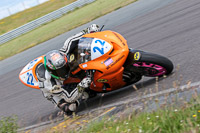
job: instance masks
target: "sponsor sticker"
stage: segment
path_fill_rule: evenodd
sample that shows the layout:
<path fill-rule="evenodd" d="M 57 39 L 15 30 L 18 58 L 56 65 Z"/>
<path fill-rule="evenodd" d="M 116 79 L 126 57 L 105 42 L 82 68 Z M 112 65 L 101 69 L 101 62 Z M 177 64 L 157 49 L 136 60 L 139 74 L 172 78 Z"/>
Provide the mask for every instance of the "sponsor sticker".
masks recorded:
<path fill-rule="evenodd" d="M 97 82 L 102 82 L 100 83 L 104 82 L 107 82 L 109 80 L 103 79 L 98 79 Z"/>
<path fill-rule="evenodd" d="M 138 61 L 139 60 L 141 56 L 140 52 L 136 52 L 134 55 L 134 60 Z"/>
<path fill-rule="evenodd" d="M 29 69 L 33 67 L 38 60 L 39 59 L 36 59 L 32 61 L 29 63 L 29 65 L 27 69 Z"/>
<path fill-rule="evenodd" d="M 104 64 L 107 66 L 108 66 L 113 63 L 113 62 L 112 58 L 108 58 L 105 62 L 104 60 Z"/>
<path fill-rule="evenodd" d="M 73 54 L 71 55 L 70 56 L 70 62 L 74 61 L 74 57 L 75 59 L 74 54 Z"/>

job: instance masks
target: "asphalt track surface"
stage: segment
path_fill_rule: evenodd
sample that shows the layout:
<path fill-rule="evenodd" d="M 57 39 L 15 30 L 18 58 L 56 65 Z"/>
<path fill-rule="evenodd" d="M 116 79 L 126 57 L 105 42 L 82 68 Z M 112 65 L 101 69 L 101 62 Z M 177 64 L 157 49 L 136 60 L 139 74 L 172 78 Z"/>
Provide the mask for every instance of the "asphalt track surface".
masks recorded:
<path fill-rule="evenodd" d="M 1 74 L 0 83 L 0 118 L 16 114 L 19 118 L 19 122 L 21 126 L 27 126 L 47 120 L 51 115 L 55 116 L 59 112 L 57 108 L 43 97 L 40 90 L 32 89 L 25 86 L 18 80 L 18 75 L 21 70 L 29 61 L 42 54 L 43 54 L 52 49 L 59 49 L 63 44 L 66 38 L 81 30 L 92 23 L 96 23 L 100 25 L 105 24 L 104 30 L 112 30 L 120 33 L 127 39 L 129 47 L 159 54 L 167 57 L 173 62 L 176 67 L 172 75 L 171 75 L 165 79 L 159 79 L 159 88 L 157 91 L 168 89 L 173 87 L 173 82 L 178 80 L 182 86 L 189 81 L 196 82 L 200 80 L 200 73 L 199 69 L 200 63 L 200 1 L 194 0 L 148 0 L 139 0 L 139 1 L 100 18 L 90 23 L 75 29 L 67 33 L 61 35 L 12 57 L 0 62 L 0 76 Z M 102 97 L 100 96 L 87 102 L 86 106 L 82 105 L 79 110 L 79 114 L 81 112 L 89 111 L 94 108 L 133 98 L 140 96 L 143 92 L 149 90 L 155 91 L 155 78 L 145 78 L 135 85 L 140 89 L 136 92 L 131 86 L 123 88 L 118 91 L 106 94 Z"/>

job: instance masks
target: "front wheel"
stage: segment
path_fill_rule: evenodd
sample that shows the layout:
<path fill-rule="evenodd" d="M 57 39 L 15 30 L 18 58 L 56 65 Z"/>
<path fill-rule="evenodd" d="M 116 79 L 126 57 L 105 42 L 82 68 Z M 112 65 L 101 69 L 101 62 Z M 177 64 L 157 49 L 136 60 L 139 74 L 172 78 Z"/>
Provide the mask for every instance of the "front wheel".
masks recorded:
<path fill-rule="evenodd" d="M 132 56 L 131 58 L 135 60 L 131 64 L 133 70 L 138 72 L 142 75 L 146 76 L 151 77 L 161 76 L 170 74 L 173 70 L 174 67 L 172 62 L 167 58 L 163 56 L 151 53 L 140 51 L 134 50 L 130 50 L 130 53 L 128 58 L 130 58 L 130 56 Z"/>

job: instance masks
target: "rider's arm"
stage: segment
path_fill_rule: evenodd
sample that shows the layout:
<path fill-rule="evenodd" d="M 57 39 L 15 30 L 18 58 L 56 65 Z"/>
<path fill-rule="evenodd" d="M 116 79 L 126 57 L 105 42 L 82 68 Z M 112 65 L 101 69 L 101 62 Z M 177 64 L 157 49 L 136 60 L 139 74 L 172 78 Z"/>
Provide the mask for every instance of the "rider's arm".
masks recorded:
<path fill-rule="evenodd" d="M 87 88 L 90 87 L 91 82 L 91 78 L 90 77 L 86 77 L 77 85 L 83 88 Z"/>
<path fill-rule="evenodd" d="M 62 85 L 60 83 L 56 82 L 56 80 L 52 78 L 51 77 L 50 73 L 46 71 L 45 72 L 45 80 L 39 82 L 39 86 L 42 91 L 43 94 L 45 98 L 46 98 L 51 101 L 55 104 L 57 105 L 62 98 L 57 95 L 53 94 L 52 93 L 51 91 L 54 86 L 60 84 L 58 85 Z"/>
<path fill-rule="evenodd" d="M 69 53 L 72 51 L 74 50 L 72 49 L 74 49 L 76 44 L 78 44 L 79 39 L 85 34 L 87 34 L 83 31 L 79 33 L 74 35 L 74 36 L 71 37 L 66 40 L 62 48 L 58 50 L 61 52 L 67 55 Z"/>
<path fill-rule="evenodd" d="M 76 86 L 78 87 L 76 87 L 81 95 L 81 99 L 83 100 L 87 100 L 89 98 L 89 94 L 85 91 L 85 89 L 90 87 L 91 83 L 91 78 L 90 77 L 86 77 Z"/>
<path fill-rule="evenodd" d="M 79 96 L 80 96 L 77 88 L 73 89 L 72 91 L 68 91 L 68 89 L 66 88 L 64 89 L 61 87 L 63 83 L 62 82 L 62 81 L 52 78 L 50 73 L 46 70 L 45 69 L 43 64 L 39 65 L 36 73 L 37 79 L 38 77 L 39 85 L 40 89 L 41 89 L 44 96 L 46 98 L 51 101 L 62 110 L 65 112 L 75 111 L 77 106 L 79 105 Z"/>
<path fill-rule="evenodd" d="M 63 46 L 59 51 L 62 52 L 62 53 L 67 55 L 67 54 L 72 52 L 77 44 L 78 44 L 79 39 L 85 34 L 89 33 L 98 32 L 100 30 L 98 25 L 94 24 L 90 25 L 90 26 L 79 33 L 74 35 L 74 36 L 71 37 L 66 40 Z"/>

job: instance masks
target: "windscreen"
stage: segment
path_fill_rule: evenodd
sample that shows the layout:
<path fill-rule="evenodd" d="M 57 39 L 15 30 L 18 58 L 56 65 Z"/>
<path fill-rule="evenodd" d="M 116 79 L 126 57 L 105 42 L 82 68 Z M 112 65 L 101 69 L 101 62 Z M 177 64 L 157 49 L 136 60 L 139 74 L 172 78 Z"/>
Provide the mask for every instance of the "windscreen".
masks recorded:
<path fill-rule="evenodd" d="M 94 38 L 83 38 L 85 37 L 81 38 L 79 41 L 78 48 L 78 60 L 79 64 L 87 62 L 91 60 L 91 45 Z"/>
<path fill-rule="evenodd" d="M 84 37 L 79 40 L 78 49 L 78 53 L 77 58 L 78 56 L 78 62 L 79 64 L 88 62 L 89 61 L 93 60 L 100 57 L 111 50 L 113 47 L 112 45 L 104 40 L 97 38 L 86 38 Z"/>

